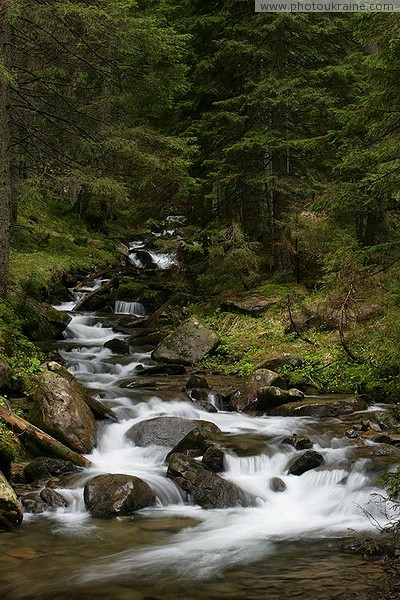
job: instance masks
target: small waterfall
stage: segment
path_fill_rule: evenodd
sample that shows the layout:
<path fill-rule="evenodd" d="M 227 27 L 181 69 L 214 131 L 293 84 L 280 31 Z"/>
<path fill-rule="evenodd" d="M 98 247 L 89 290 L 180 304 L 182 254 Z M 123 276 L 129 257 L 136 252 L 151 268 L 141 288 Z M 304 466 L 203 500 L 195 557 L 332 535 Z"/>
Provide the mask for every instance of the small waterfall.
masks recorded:
<path fill-rule="evenodd" d="M 143 304 L 139 302 L 134 302 L 116 301 L 114 310 L 115 314 L 141 316 L 146 316 L 147 313 Z"/>
<path fill-rule="evenodd" d="M 165 253 L 157 253 L 149 250 L 149 254 L 157 266 L 157 268 L 161 270 L 165 270 L 170 268 L 176 264 L 176 259 L 174 255 Z"/>

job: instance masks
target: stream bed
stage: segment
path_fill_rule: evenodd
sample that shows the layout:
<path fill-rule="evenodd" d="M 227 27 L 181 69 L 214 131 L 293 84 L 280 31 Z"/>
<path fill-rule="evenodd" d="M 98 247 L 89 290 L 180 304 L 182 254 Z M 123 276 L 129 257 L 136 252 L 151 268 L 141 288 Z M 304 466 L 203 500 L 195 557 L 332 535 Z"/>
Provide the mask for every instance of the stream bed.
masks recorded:
<path fill-rule="evenodd" d="M 119 416 L 118 423 L 101 423 L 97 447 L 90 456 L 92 468 L 73 477 L 68 485 L 56 489 L 69 501 L 69 507 L 39 515 L 27 514 L 20 530 L 0 535 L 0 596 L 2 600 L 77 600 L 236 599 L 328 599 L 373 598 L 376 591 L 385 587 L 380 563 L 343 549 L 361 537 L 376 534 L 376 522 L 386 522 L 376 496 L 382 491 L 374 486 L 379 467 L 361 452 L 354 441 L 343 436 L 343 423 L 336 419 L 257 416 L 222 411 L 207 413 L 193 403 L 182 398 L 181 387 L 189 376 L 156 378 L 160 384 L 156 390 L 120 387 L 122 382 L 135 376 L 135 367 L 152 365 L 151 348 L 131 346 L 129 356 L 119 355 L 104 347 L 105 342 L 116 338 L 127 339 L 129 335 L 113 330 L 112 323 L 117 314 L 72 313 L 72 320 L 58 349 L 69 371 Z M 157 416 L 174 416 L 212 421 L 232 440 L 232 450 L 225 459 L 223 476 L 258 497 L 256 507 L 204 510 L 190 503 L 173 481 L 166 478 L 166 454 L 171 449 L 160 446 L 137 447 L 123 435 L 133 424 Z M 91 518 L 85 508 L 82 491 L 85 481 L 100 473 L 117 473 L 135 475 L 146 481 L 157 494 L 157 506 L 137 512 L 134 516 L 103 520 Z M 324 465 L 298 477 L 287 474 L 287 465 L 297 450 L 280 442 L 293 434 L 310 438 L 314 447 L 324 458 Z M 144 315 L 144 307 L 138 302 L 118 304 L 116 313 Z M 278 476 L 286 487 L 280 494 L 272 490 L 268 482 Z M 173 259 L 153 253 L 159 268 L 167 269 Z M 238 440 L 246 440 L 247 452 L 234 451 Z M 60 310 L 72 310 L 72 302 L 59 306 Z M 253 446 L 261 446 L 261 452 L 247 451 Z M 80 289 L 80 295 L 94 288 Z M 132 251 L 142 246 L 132 243 Z"/>

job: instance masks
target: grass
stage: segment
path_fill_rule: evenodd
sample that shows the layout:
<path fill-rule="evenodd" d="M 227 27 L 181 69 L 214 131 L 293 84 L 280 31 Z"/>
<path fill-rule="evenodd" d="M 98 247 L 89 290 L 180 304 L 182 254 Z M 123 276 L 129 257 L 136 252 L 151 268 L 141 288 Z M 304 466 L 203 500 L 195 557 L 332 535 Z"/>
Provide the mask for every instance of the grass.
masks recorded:
<path fill-rule="evenodd" d="M 97 232 L 94 235 L 72 210 L 69 206 L 59 205 L 55 199 L 44 200 L 40 195 L 34 193 L 30 195 L 25 192 L 21 197 L 17 227 L 13 231 L 10 259 L 10 271 L 9 278 L 11 291 L 18 294 L 26 289 L 31 293 L 54 284 L 63 274 L 78 269 L 90 270 L 101 265 L 115 264 L 116 260 L 115 244 L 121 233 L 113 230 L 108 236 Z M 86 246 L 75 245 L 74 241 L 77 236 L 86 236 L 88 241 Z"/>
<path fill-rule="evenodd" d="M 322 328 L 311 328 L 304 332 L 314 344 L 307 343 L 296 335 L 284 333 L 287 322 L 287 311 L 284 302 L 279 302 L 262 316 L 255 317 L 225 312 L 209 304 L 199 304 L 192 308 L 193 312 L 204 319 L 219 336 L 222 342 L 214 355 L 204 359 L 200 366 L 205 369 L 216 372 L 246 376 L 254 372 L 267 357 L 284 352 L 297 354 L 303 357 L 303 362 L 295 367 L 288 367 L 281 369 L 290 379 L 293 387 L 312 386 L 326 393 L 364 393 L 372 399 L 397 402 L 400 390 L 398 371 L 398 344 L 400 336 L 397 314 L 399 309 L 395 308 L 380 319 L 374 319 L 368 323 L 355 324 L 350 331 L 346 331 L 346 338 L 353 349 L 363 360 L 358 363 L 351 361 L 344 351 L 339 339 L 338 331 L 327 331 Z M 251 291 L 259 293 L 262 288 L 275 298 L 281 290 L 282 297 L 287 293 L 285 286 L 279 290 L 275 284 L 266 284 Z M 303 291 L 297 300 L 301 305 L 310 304 L 320 297 L 320 292 L 309 292 Z"/>

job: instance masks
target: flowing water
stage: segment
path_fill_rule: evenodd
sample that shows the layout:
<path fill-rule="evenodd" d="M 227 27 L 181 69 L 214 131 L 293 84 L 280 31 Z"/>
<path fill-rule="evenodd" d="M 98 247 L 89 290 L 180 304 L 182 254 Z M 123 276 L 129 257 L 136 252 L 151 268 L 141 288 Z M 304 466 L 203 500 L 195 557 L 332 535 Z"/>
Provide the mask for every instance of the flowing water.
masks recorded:
<path fill-rule="evenodd" d="M 182 400 L 182 380 L 155 391 L 120 388 L 121 382 L 135 376 L 135 367 L 153 364 L 149 348 L 130 347 L 130 357 L 114 355 L 104 344 L 108 340 L 129 337 L 112 329 L 113 317 L 91 313 L 72 313 L 72 320 L 59 347 L 69 370 L 93 393 L 118 414 L 119 422 L 100 424 L 97 448 L 89 457 L 94 467 L 73 478 L 69 488 L 58 489 L 70 503 L 67 508 L 43 515 L 25 515 L 25 522 L 17 533 L 5 533 L 0 536 L 0 589 L 5 600 L 52 599 L 154 600 L 161 598 L 182 599 L 280 599 L 289 598 L 314 599 L 346 598 L 345 594 L 357 593 L 359 598 L 367 598 L 382 574 L 378 564 L 342 550 L 343 543 L 359 535 L 374 532 L 373 519 L 384 519 L 374 496 L 381 491 L 374 487 L 376 472 L 372 461 L 358 456 L 355 443 L 338 432 L 340 422 L 334 419 L 319 421 L 311 418 L 259 417 L 227 412 L 206 413 L 189 401 Z M 161 446 L 137 447 L 123 436 L 135 422 L 162 415 L 211 420 L 231 439 L 261 440 L 262 453 L 251 456 L 232 450 L 226 458 L 223 476 L 259 497 L 257 507 L 220 510 L 203 510 L 188 501 L 174 483 L 166 477 L 165 457 L 170 449 Z M 105 521 L 91 518 L 86 511 L 83 500 L 83 486 L 86 480 L 99 473 L 120 473 L 136 475 L 149 483 L 157 495 L 157 505 L 128 517 Z M 287 474 L 287 464 L 297 452 L 290 446 L 281 444 L 283 437 L 295 434 L 311 438 L 315 449 L 324 456 L 324 465 L 299 477 Z M 142 315 L 144 310 L 140 303 L 117 303 L 116 313 Z M 271 477 L 280 477 L 287 487 L 281 494 L 271 490 Z M 76 297 L 101 285 L 98 279 L 89 288 L 81 289 Z M 162 256 L 156 261 L 163 269 L 168 261 Z M 60 310 L 71 310 L 73 303 L 61 305 Z M 210 401 L 217 406 L 216 397 L 210 393 Z M 132 251 L 143 246 L 132 243 Z"/>

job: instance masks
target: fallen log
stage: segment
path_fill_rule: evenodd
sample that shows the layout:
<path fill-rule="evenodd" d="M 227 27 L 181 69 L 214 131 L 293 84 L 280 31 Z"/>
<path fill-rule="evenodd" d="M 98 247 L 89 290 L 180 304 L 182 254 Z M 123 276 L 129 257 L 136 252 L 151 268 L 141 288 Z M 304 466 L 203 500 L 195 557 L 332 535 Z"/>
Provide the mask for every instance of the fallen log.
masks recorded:
<path fill-rule="evenodd" d="M 23 512 L 20 504 L 14 491 L 2 473 L 0 471 L 0 529 L 8 529 L 20 525 L 23 519 Z"/>
<path fill-rule="evenodd" d="M 0 406 L 0 416 L 14 431 L 18 433 L 22 442 L 26 439 L 32 442 L 40 448 L 47 455 L 69 461 L 78 466 L 83 467 L 89 467 L 93 464 L 83 456 L 72 450 L 51 436 L 14 413 Z"/>
<path fill-rule="evenodd" d="M 74 291 L 78 291 L 87 284 L 92 282 L 96 279 L 97 279 L 101 278 L 105 276 L 109 276 L 112 272 L 116 272 L 116 268 L 112 269 L 104 269 L 93 274 L 89 276 L 75 285 L 74 287 Z"/>
<path fill-rule="evenodd" d="M 91 299 L 95 296 L 100 294 L 106 291 L 110 291 L 118 286 L 118 281 L 115 277 L 98 288 L 87 294 L 86 294 L 80 299 L 72 310 L 72 312 L 78 311 Z"/>

